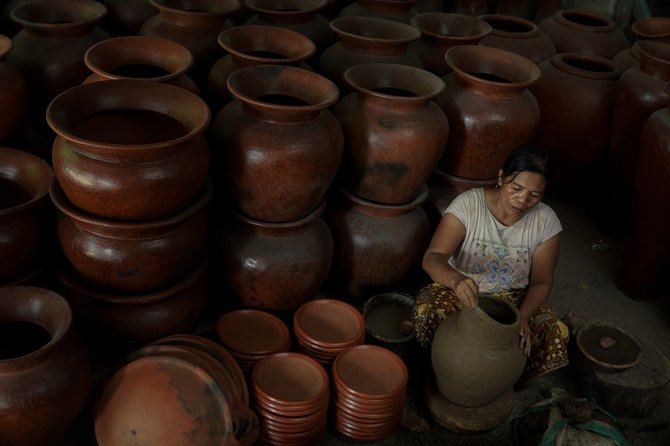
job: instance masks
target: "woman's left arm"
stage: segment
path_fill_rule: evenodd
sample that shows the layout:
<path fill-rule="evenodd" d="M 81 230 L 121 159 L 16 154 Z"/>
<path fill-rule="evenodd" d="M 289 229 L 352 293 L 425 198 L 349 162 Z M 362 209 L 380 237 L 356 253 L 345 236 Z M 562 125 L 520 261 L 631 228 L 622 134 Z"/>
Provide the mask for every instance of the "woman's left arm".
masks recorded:
<path fill-rule="evenodd" d="M 560 241 L 559 235 L 557 234 L 539 245 L 534 252 L 530 269 L 529 286 L 528 291 L 519 309 L 521 326 L 520 332 L 521 342 L 521 346 L 527 356 L 530 352 L 530 338 L 529 321 L 548 298 L 552 288 L 554 279 L 554 275 L 557 264 L 559 251 Z"/>

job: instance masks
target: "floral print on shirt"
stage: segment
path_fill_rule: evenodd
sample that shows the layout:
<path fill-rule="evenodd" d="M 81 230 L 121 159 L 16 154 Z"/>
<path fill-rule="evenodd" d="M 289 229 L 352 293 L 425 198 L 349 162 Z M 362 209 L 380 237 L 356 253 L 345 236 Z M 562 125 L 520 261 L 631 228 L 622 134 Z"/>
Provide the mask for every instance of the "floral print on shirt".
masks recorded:
<path fill-rule="evenodd" d="M 489 289 L 493 292 L 498 292 L 513 289 L 524 288 L 527 284 L 527 276 L 525 272 L 528 268 L 521 268 L 520 265 L 529 263 L 529 249 L 525 247 L 513 247 L 509 248 L 502 245 L 497 245 L 482 241 L 475 241 L 475 248 L 471 260 L 471 264 L 468 269 L 481 277 L 480 287 Z"/>

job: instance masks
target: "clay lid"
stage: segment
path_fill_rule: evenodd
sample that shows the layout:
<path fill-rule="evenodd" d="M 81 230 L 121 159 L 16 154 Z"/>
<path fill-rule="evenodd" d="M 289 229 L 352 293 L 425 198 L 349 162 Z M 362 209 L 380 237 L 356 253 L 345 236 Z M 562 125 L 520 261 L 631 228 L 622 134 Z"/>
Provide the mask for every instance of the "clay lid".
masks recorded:
<path fill-rule="evenodd" d="M 104 384 L 101 395 L 95 406 L 95 434 L 99 444 L 114 444 L 117 438 L 132 437 L 140 444 L 159 444 L 163 446 L 197 446 L 205 444 L 225 444 L 232 440 L 233 422 L 225 396 L 212 376 L 203 369 L 183 359 L 171 356 L 149 356 L 139 358 L 123 366 Z"/>
<path fill-rule="evenodd" d="M 335 299 L 316 299 L 302 305 L 294 312 L 293 327 L 296 336 L 311 344 L 329 349 L 335 349 L 360 344 L 364 341 L 365 333 L 365 324 L 362 314 L 353 306 L 345 302 Z"/>
<path fill-rule="evenodd" d="M 615 327 L 606 325 L 590 325 L 578 331 L 576 341 L 579 348 L 586 358 L 599 366 L 609 369 L 622 370 L 633 366 L 639 362 L 641 351 L 641 345 L 638 340 L 624 331 Z"/>
<path fill-rule="evenodd" d="M 248 356 L 266 355 L 288 350 L 290 345 L 290 335 L 287 325 L 277 317 L 265 311 L 248 309 L 232 311 L 223 315 L 217 322 L 216 333 L 218 338 L 224 346 L 230 350 L 234 357 L 236 352 Z"/>
<path fill-rule="evenodd" d="M 406 366 L 400 357 L 389 350 L 382 347 L 371 345 L 358 345 L 350 348 L 339 354 L 333 363 L 331 371 L 332 379 L 349 390 L 349 394 L 358 396 L 365 399 L 382 400 L 393 399 L 406 392 L 408 377 L 408 372 Z"/>

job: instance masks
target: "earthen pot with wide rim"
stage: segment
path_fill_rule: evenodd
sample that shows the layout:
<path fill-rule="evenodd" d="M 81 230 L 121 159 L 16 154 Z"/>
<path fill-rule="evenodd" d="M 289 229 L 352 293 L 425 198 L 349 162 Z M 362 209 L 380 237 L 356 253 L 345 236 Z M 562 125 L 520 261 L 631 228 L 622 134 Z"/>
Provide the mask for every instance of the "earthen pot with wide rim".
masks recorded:
<path fill-rule="evenodd" d="M 475 309 L 465 307 L 442 322 L 437 329 L 431 346 L 431 360 L 439 392 L 451 402 L 464 407 L 483 407 L 495 401 L 511 389 L 522 374 L 526 363 L 526 358 L 519 345 L 519 314 L 517 308 L 505 300 L 480 295 L 479 306 Z"/>
<path fill-rule="evenodd" d="M 556 48 L 554 44 L 547 34 L 532 21 L 510 15 L 493 14 L 479 16 L 479 18 L 489 24 L 492 28 L 491 32 L 482 38 L 479 43 L 480 45 L 502 49 L 518 54 L 527 58 L 536 63 L 540 62 L 551 57 L 556 54 Z"/>
<path fill-rule="evenodd" d="M 417 55 L 426 70 L 441 77 L 451 71 L 444 58 L 445 52 L 453 46 L 464 45 L 475 45 L 491 31 L 491 27 L 481 19 L 462 14 L 441 12 L 424 12 L 416 15 L 411 18 L 409 23 L 421 32 L 421 38 L 410 42 L 407 50 Z"/>
<path fill-rule="evenodd" d="M 417 55 L 408 51 L 409 44 L 420 37 L 421 33 L 411 25 L 397 22 L 387 19 L 372 17 L 349 16 L 336 18 L 330 22 L 330 27 L 338 34 L 338 41 L 330 46 L 322 53 L 318 63 L 317 71 L 332 80 L 344 91 L 348 88 L 343 76 L 345 71 L 350 67 L 366 63 L 387 63 L 407 65 L 423 69 L 423 64 Z"/>
<path fill-rule="evenodd" d="M 19 3 L 11 12 L 12 19 L 24 28 L 12 38 L 13 48 L 6 60 L 20 70 L 29 88 L 29 94 L 34 107 L 42 111 L 53 98 L 62 92 L 81 83 L 90 73 L 84 62 L 84 54 L 91 45 L 109 38 L 108 34 L 97 26 L 106 14 L 107 10 L 103 4 L 92 0 L 32 0 Z"/>
<path fill-rule="evenodd" d="M 58 185 L 54 183 L 50 192 L 52 201 L 60 211 L 57 226 L 57 237 L 64 256 L 76 272 L 87 284 L 95 289 L 111 293 L 149 293 L 164 289 L 184 279 L 205 254 L 208 228 L 208 215 L 205 209 L 212 195 L 213 188 L 210 182 L 192 204 L 181 212 L 165 219 L 136 222 L 124 222 L 97 218 L 80 211 L 66 198 Z"/>
<path fill-rule="evenodd" d="M 411 18 L 420 13 L 414 7 L 418 0 L 355 0 L 340 10 L 339 17 L 350 16 L 362 16 L 383 18 L 409 24 Z"/>
<path fill-rule="evenodd" d="M 606 157 L 606 182 L 604 204 L 599 220 L 601 229 L 611 237 L 621 239 L 625 237 L 630 214 L 630 210 L 637 159 L 640 148 L 639 143 L 643 127 L 650 115 L 656 111 L 667 107 L 670 99 L 665 89 L 666 84 L 670 81 L 670 44 L 654 41 L 638 41 L 634 45 L 640 56 L 639 66 L 634 66 L 625 71 L 619 79 L 615 95 L 611 131 L 611 140 Z"/>
<path fill-rule="evenodd" d="M 583 190 L 586 184 L 596 187 L 602 180 L 602 165 L 610 140 L 614 98 L 619 78 L 621 73 L 610 60 L 603 57 L 574 53 L 560 53 L 538 65 L 542 73 L 539 81 L 529 87 L 540 107 L 540 124 L 535 137 L 534 142 L 552 153 L 555 163 L 555 179 L 553 183 L 556 189 L 568 194 L 573 190 Z"/>
<path fill-rule="evenodd" d="M 217 61 L 212 67 L 208 75 L 207 86 L 207 101 L 215 108 L 219 109 L 233 99 L 227 87 L 228 76 L 239 68 L 255 65 L 291 65 L 306 69 L 312 69 L 305 61 L 315 54 L 316 46 L 308 37 L 300 33 L 289 29 L 263 25 L 244 25 L 230 28 L 222 32 L 218 38 L 219 44 L 228 54 Z"/>
<path fill-rule="evenodd" d="M 342 126 L 345 138 L 345 150 L 338 174 L 340 184 L 350 192 L 366 200 L 386 204 L 401 204 L 411 202 L 422 189 L 440 159 L 446 146 L 449 133 L 449 123 L 444 113 L 433 99 L 444 90 L 444 82 L 437 76 L 425 70 L 398 64 L 371 63 L 350 67 L 344 74 L 344 78 L 353 90 L 336 104 L 334 112 Z"/>
<path fill-rule="evenodd" d="M 449 121 L 450 131 L 446 149 L 438 165 L 441 171 L 463 178 L 479 180 L 486 180 L 497 177 L 498 170 L 511 150 L 521 144 L 532 142 L 540 122 L 539 105 L 528 88 L 540 79 L 541 72 L 535 63 L 520 55 L 496 48 L 477 46 L 462 46 L 449 49 L 444 57 L 453 71 L 442 78 L 447 88 L 436 98 L 436 102 L 442 107 Z"/>
<path fill-rule="evenodd" d="M 53 142 L 52 156 L 54 173 L 67 198 L 82 211 L 101 218 L 130 221 L 143 221 L 167 218 L 182 211 L 193 203 L 207 181 L 209 165 L 209 148 L 203 134 L 210 121 L 210 112 L 206 103 L 194 93 L 172 85 L 145 80 L 117 80 L 113 82 L 96 82 L 74 87 L 55 98 L 47 109 L 47 122 L 58 135 Z"/>
<path fill-rule="evenodd" d="M 139 29 L 138 35 L 161 37 L 178 42 L 190 50 L 194 58 L 193 67 L 189 70 L 189 74 L 202 90 L 211 66 L 222 56 L 222 51 L 217 41 L 218 36 L 222 31 L 235 25 L 228 16 L 240 8 L 239 0 L 147 0 L 158 9 L 158 14 L 148 19 Z"/>
<path fill-rule="evenodd" d="M 350 193 L 341 187 L 332 191 L 324 217 L 332 233 L 334 244 L 333 262 L 329 277 L 329 281 L 332 286 L 355 298 L 367 297 L 400 282 L 413 272 L 420 263 L 430 238 L 430 227 L 428 219 L 421 206 L 428 194 L 427 186 L 409 203 L 398 205 L 385 205 L 365 200 Z"/>
<path fill-rule="evenodd" d="M 58 446 L 74 427 L 86 405 L 93 386 L 93 372 L 90 356 L 85 344 L 74 329 L 72 310 L 64 298 L 51 290 L 29 286 L 0 286 L 0 324 L 2 336 L 0 351 L 0 442 L 5 446 Z"/>
<path fill-rule="evenodd" d="M 670 243 L 670 207 L 664 204 L 670 200 L 670 128 L 670 109 L 666 106 L 650 115 L 643 128 L 640 140 L 635 176 L 629 229 L 625 239 L 621 265 L 617 275 L 617 286 L 620 291 L 630 298 L 641 301 L 647 301 L 668 296 L 662 284 L 670 261 L 667 248 Z M 666 83 L 666 93 L 670 94 L 670 89 Z"/>
<path fill-rule="evenodd" d="M 24 151 L 0 146 L 0 284 L 7 284 L 43 268 L 48 263 L 51 240 L 52 221 L 48 199 L 48 192 L 54 178 L 52 169 L 43 159 Z"/>
<path fill-rule="evenodd" d="M 209 263 L 205 256 L 184 279 L 174 285 L 152 293 L 116 293 L 97 290 L 90 287 L 72 270 L 64 267 L 58 271 L 58 279 L 64 290 L 64 295 L 71 304 L 77 317 L 81 321 L 82 327 L 97 343 L 115 345 L 142 345 L 156 340 L 165 336 L 193 332 L 201 321 L 208 295 L 205 276 Z"/>
<path fill-rule="evenodd" d="M 575 9 L 566 9 L 557 12 L 541 21 L 538 26 L 546 33 L 555 45 L 557 53 L 579 53 L 604 57 L 609 59 L 615 56 L 621 51 L 630 47 L 625 35 L 607 15 L 592 11 Z"/>
<path fill-rule="evenodd" d="M 341 161 L 344 143 L 341 125 L 328 108 L 337 101 L 339 94 L 337 87 L 325 77 L 314 72 L 296 67 L 280 65 L 255 65 L 239 69 L 228 77 L 228 88 L 237 100 L 226 105 L 217 115 L 211 127 L 212 150 L 216 153 L 212 166 L 212 174 L 222 188 L 221 193 L 229 196 L 236 209 L 251 218 L 268 222 L 290 222 L 302 219 L 314 211 L 321 201 L 334 178 Z"/>
<path fill-rule="evenodd" d="M 670 44 L 670 18 L 666 17 L 645 17 L 637 20 L 631 24 L 630 31 L 635 41 L 650 40 Z M 640 60 L 640 56 L 637 47 L 633 44 L 630 48 L 623 50 L 616 55 L 612 60 L 615 64 L 622 72 L 632 66 L 639 66 Z"/>
<path fill-rule="evenodd" d="M 316 57 L 322 53 L 325 49 L 336 41 L 336 36 L 329 26 L 329 21 L 321 13 L 326 5 L 328 0 L 245 0 L 244 4 L 254 14 L 246 20 L 245 25 L 265 25 L 289 29 L 302 34 L 309 38 L 316 46 Z"/>
<path fill-rule="evenodd" d="M 0 113 L 3 117 L 0 121 L 0 141 L 6 141 L 17 135 L 21 129 L 28 115 L 29 97 L 28 86 L 23 76 L 17 68 L 4 60 L 11 50 L 13 44 L 11 39 L 4 35 L 0 35 Z"/>
<path fill-rule="evenodd" d="M 166 39 L 148 36 L 123 36 L 107 39 L 94 45 L 87 50 L 84 56 L 85 63 L 93 73 L 85 79 L 84 83 L 96 82 L 106 80 L 131 79 L 143 79 L 167 83 L 184 88 L 196 94 L 200 94 L 200 90 L 193 80 L 186 74 L 193 64 L 193 56 L 187 48 L 176 42 Z"/>
<path fill-rule="evenodd" d="M 218 258 L 212 268 L 212 274 L 217 275 L 226 281 L 232 290 L 234 299 L 243 307 L 252 307 L 269 310 L 291 311 L 315 297 L 325 281 L 331 266 L 333 251 L 333 240 L 328 227 L 320 217 L 325 205 L 321 203 L 314 211 L 302 219 L 290 222 L 272 223 L 252 219 L 235 212 L 225 220 L 219 221 L 212 225 L 214 244 Z"/>

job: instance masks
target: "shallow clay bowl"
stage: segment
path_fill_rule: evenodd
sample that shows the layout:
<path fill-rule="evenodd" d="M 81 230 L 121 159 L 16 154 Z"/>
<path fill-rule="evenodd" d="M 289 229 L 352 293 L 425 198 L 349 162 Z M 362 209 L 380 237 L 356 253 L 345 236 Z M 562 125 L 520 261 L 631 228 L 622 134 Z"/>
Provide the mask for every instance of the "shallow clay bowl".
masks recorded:
<path fill-rule="evenodd" d="M 336 429 L 343 434 L 355 439 L 365 441 L 377 441 L 388 437 L 398 430 L 399 426 L 379 431 L 368 431 L 364 429 L 359 429 L 350 426 L 344 423 L 340 423 L 336 420 L 334 424 Z"/>
<path fill-rule="evenodd" d="M 356 405 L 358 407 L 368 410 L 375 410 L 384 409 L 390 406 L 398 404 L 405 400 L 405 393 L 399 393 L 383 399 L 377 398 L 367 398 L 359 393 L 352 392 L 351 389 L 347 388 L 340 382 L 335 379 L 332 379 L 333 387 L 333 398 Z"/>
<path fill-rule="evenodd" d="M 251 382 L 254 389 L 254 393 L 281 406 L 286 407 L 312 405 L 319 402 L 329 391 L 329 382 L 328 375 L 322 365 L 309 356 L 293 352 L 283 352 L 274 354 L 260 360 L 255 366 L 252 372 Z"/>
<path fill-rule="evenodd" d="M 576 340 L 580 352 L 589 360 L 602 368 L 621 371 L 631 367 L 639 362 L 642 348 L 638 340 L 628 333 L 618 328 L 607 325 L 589 325 L 582 329 L 577 333 Z"/>
<path fill-rule="evenodd" d="M 388 428 L 398 424 L 398 423 L 401 418 L 402 413 L 398 411 L 390 415 L 385 419 L 378 420 L 358 418 L 357 416 L 353 416 L 342 410 L 336 409 L 335 414 L 336 418 L 352 425 L 353 426 L 358 426 L 361 428 L 365 428 L 369 430 L 380 430 Z"/>
<path fill-rule="evenodd" d="M 294 313 L 293 323 L 296 336 L 310 340 L 313 344 L 331 348 L 343 347 L 353 345 L 365 337 L 365 324 L 362 314 L 353 306 L 345 302 L 334 299 L 316 299 L 301 305 Z"/>
<path fill-rule="evenodd" d="M 256 393 L 254 389 L 253 399 L 258 407 L 266 410 L 281 416 L 290 417 L 300 417 L 307 416 L 317 411 L 322 407 L 327 405 L 329 397 L 328 393 L 324 394 L 319 400 L 304 404 L 284 405 L 268 399 L 264 396 Z"/>
<path fill-rule="evenodd" d="M 217 322 L 216 331 L 217 336 L 221 343 L 228 348 L 237 352 L 251 356 L 266 355 L 288 350 L 290 343 L 290 334 L 287 325 L 277 317 L 265 311 L 249 309 L 233 310 L 221 316 Z"/>
<path fill-rule="evenodd" d="M 290 427 L 294 426 L 299 427 L 310 426 L 316 424 L 321 421 L 322 418 L 327 415 L 327 405 L 325 402 L 322 407 L 314 408 L 309 414 L 301 416 L 288 416 L 277 414 L 267 410 L 263 407 L 257 405 L 255 408 L 262 420 L 276 425 L 280 425 L 286 427 Z"/>
<path fill-rule="evenodd" d="M 278 423 L 270 419 L 261 416 L 261 427 L 262 429 L 284 434 L 292 434 L 308 432 L 317 428 L 325 426 L 327 418 L 327 411 L 324 410 L 319 413 L 320 417 L 309 423 L 299 424 L 288 424 Z"/>
<path fill-rule="evenodd" d="M 331 403 L 331 407 L 353 418 L 358 418 L 362 420 L 373 421 L 384 421 L 395 417 L 399 413 L 401 413 L 404 407 L 404 399 L 395 404 L 383 409 L 379 408 L 372 409 L 367 407 L 358 405 L 350 402 L 344 402 L 339 400 L 333 399 Z"/>
<path fill-rule="evenodd" d="M 332 379 L 347 389 L 347 393 L 366 400 L 387 400 L 405 392 L 408 380 L 408 374 L 406 366 L 400 357 L 385 348 L 372 345 L 358 345 L 350 348 L 339 354 L 333 363 L 331 370 Z"/>
<path fill-rule="evenodd" d="M 282 433 L 264 428 L 261 431 L 263 436 L 270 439 L 283 442 L 292 442 L 295 444 L 307 444 L 321 437 L 325 433 L 326 427 L 325 423 L 308 431 L 296 433 Z"/>

